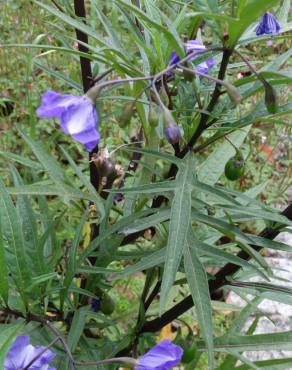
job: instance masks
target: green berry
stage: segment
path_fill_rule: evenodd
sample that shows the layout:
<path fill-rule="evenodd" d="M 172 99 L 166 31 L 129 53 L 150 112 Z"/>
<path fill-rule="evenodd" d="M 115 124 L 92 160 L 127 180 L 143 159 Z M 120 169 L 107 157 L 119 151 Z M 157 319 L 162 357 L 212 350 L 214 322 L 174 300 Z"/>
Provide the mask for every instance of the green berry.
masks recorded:
<path fill-rule="evenodd" d="M 233 158 L 229 159 L 225 166 L 225 175 L 227 179 L 231 181 L 235 181 L 242 177 L 244 173 L 244 164 L 245 166 L 244 160 L 241 154 L 237 153 Z"/>
<path fill-rule="evenodd" d="M 115 308 L 115 303 L 111 297 L 106 293 L 104 292 L 101 297 L 101 310 L 103 314 L 107 315 L 111 315 L 113 312 Z"/>

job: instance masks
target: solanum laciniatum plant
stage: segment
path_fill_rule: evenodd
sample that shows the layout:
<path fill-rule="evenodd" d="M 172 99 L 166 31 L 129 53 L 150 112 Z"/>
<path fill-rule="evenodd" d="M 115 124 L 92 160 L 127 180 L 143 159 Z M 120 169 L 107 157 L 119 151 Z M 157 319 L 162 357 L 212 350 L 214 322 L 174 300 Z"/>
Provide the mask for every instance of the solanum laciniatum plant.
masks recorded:
<path fill-rule="evenodd" d="M 32 43 L 1 45 L 12 50 L 34 50 L 34 69 L 45 87 L 34 112 L 34 136 L 28 127 L 19 127 L 16 137 L 32 155 L 25 157 L 18 153 L 1 152 L 1 157 L 9 159 L 9 173 L 0 183 L 0 255 L 1 277 L 0 286 L 2 327 L 0 335 L 0 362 L 3 369 L 87 369 L 128 367 L 138 369 L 202 368 L 219 369 L 290 369 L 292 359 L 252 362 L 243 354 L 247 349 L 262 350 L 290 349 L 291 332 L 254 335 L 260 313 L 256 308 L 264 298 L 291 304 L 291 291 L 275 274 L 261 253 L 266 248 L 290 252 L 290 247 L 273 239 L 292 224 L 292 206 L 288 204 L 282 214 L 257 198 L 265 186 L 256 182 L 246 192 L 234 191 L 234 184 L 248 175 L 246 161 L 253 161 L 246 151 L 245 142 L 256 127 L 286 123 L 292 106 L 287 93 L 291 78 L 289 67 L 290 0 L 216 0 L 180 1 L 140 0 L 34 1 L 30 6 L 38 9 L 44 20 L 42 34 Z M 223 333 L 214 329 L 214 318 L 224 305 L 225 293 L 233 289 L 248 303 L 230 319 Z M 277 44 L 283 40 L 287 41 L 275 54 L 254 59 L 253 50 L 258 46 Z M 52 53 L 70 61 L 70 67 L 49 58 Z M 249 329 L 244 325 L 255 311 L 257 315 Z M 47 74 L 55 80 L 56 85 L 45 83 Z M 176 333 L 164 333 L 171 323 Z"/>

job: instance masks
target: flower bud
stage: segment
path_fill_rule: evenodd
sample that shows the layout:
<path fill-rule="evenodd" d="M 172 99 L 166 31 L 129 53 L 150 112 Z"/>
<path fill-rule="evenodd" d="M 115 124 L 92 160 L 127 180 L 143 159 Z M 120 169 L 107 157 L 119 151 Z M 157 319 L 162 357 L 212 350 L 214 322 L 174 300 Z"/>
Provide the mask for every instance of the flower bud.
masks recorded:
<path fill-rule="evenodd" d="M 240 93 L 238 89 L 234 86 L 231 84 L 227 82 L 224 82 L 224 86 L 226 89 L 229 96 L 236 105 L 240 103 L 241 102 L 243 98 Z"/>
<path fill-rule="evenodd" d="M 148 123 L 149 121 L 150 126 L 155 127 L 157 126 L 159 122 L 160 112 L 160 108 L 155 104 L 151 104 L 149 110 L 148 119 Z"/>
<path fill-rule="evenodd" d="M 175 144 L 178 143 L 181 137 L 181 134 L 179 126 L 176 123 L 171 113 L 168 109 L 164 109 L 163 115 L 165 127 L 165 134 L 168 140 L 171 144 Z"/>
<path fill-rule="evenodd" d="M 126 104 L 122 113 L 120 117 L 119 118 L 119 123 L 120 127 L 123 127 L 130 123 L 130 121 L 134 113 L 134 112 L 136 101 L 131 101 Z"/>
<path fill-rule="evenodd" d="M 171 124 L 165 129 L 165 133 L 168 140 L 171 144 L 176 144 L 179 142 L 181 135 L 179 126 L 175 124 Z"/>
<path fill-rule="evenodd" d="M 169 142 L 173 145 L 178 143 L 181 137 L 180 129 L 178 125 L 176 123 L 171 113 L 168 109 L 165 108 L 163 112 L 163 117 L 165 125 L 165 134 Z"/>
<path fill-rule="evenodd" d="M 277 111 L 277 98 L 276 93 L 274 89 L 270 84 L 266 82 L 264 86 L 265 86 L 265 104 L 267 109 L 270 114 L 275 114 Z"/>

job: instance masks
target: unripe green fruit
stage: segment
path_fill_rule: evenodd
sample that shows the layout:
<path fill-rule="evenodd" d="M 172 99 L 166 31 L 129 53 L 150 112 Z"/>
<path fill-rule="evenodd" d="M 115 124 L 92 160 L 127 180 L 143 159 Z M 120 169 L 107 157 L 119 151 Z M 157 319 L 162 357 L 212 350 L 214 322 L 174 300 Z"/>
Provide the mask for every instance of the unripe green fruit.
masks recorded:
<path fill-rule="evenodd" d="M 265 104 L 267 109 L 270 114 L 274 114 L 277 113 L 278 108 L 277 105 L 277 97 L 275 89 L 269 84 L 267 83 L 265 83 Z"/>
<path fill-rule="evenodd" d="M 244 173 L 244 160 L 240 153 L 239 153 L 235 155 L 235 156 L 228 160 L 228 161 L 225 166 L 225 175 L 227 179 L 231 181 L 235 181 L 242 177 Z"/>
<path fill-rule="evenodd" d="M 101 310 L 103 314 L 107 315 L 111 315 L 113 312 L 115 308 L 115 303 L 111 297 L 106 293 L 104 292 L 101 297 Z"/>

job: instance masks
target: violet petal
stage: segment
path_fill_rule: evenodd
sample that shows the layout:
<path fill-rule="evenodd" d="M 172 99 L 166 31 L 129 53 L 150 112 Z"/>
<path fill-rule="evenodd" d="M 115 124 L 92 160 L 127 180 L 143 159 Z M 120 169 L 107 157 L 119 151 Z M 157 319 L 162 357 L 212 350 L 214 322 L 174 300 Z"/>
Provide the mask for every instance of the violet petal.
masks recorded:
<path fill-rule="evenodd" d="M 176 365 L 180 362 L 183 352 L 182 348 L 174 344 L 170 340 L 166 339 L 156 345 L 142 356 L 140 358 L 138 361 L 138 364 L 135 370 L 167 370 Z"/>
<path fill-rule="evenodd" d="M 281 28 L 279 23 L 274 15 L 269 12 L 266 12 L 261 19 L 261 20 L 256 31 L 256 35 L 259 36 L 267 34 L 278 34 Z"/>
<path fill-rule="evenodd" d="M 90 98 L 86 96 L 63 95 L 51 90 L 49 90 L 43 95 L 41 104 L 37 111 L 37 116 L 45 118 L 59 118 L 61 127 L 64 132 L 69 135 L 75 140 L 83 144 L 90 153 L 97 145 L 100 139 L 100 135 L 98 131 L 98 116 L 94 105 Z"/>

